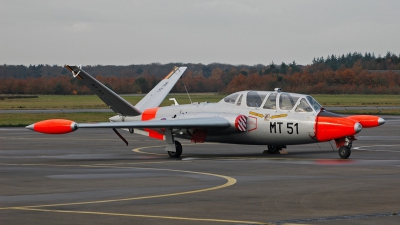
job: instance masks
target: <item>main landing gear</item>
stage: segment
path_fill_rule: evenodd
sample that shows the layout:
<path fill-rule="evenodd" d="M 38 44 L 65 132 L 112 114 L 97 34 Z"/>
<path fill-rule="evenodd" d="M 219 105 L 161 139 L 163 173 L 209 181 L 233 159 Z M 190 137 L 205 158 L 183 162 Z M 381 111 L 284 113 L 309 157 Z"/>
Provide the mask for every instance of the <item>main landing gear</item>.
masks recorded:
<path fill-rule="evenodd" d="M 339 156 L 343 159 L 347 159 L 351 155 L 352 139 L 353 138 L 345 137 L 345 140 L 344 145 L 339 148 L 338 152 Z"/>
<path fill-rule="evenodd" d="M 167 128 L 165 131 L 165 136 L 167 144 L 166 149 L 165 149 L 170 157 L 173 158 L 178 158 L 181 156 L 182 152 L 182 146 L 180 142 L 179 141 L 175 141 L 172 133 L 172 129 L 171 128 Z"/>
<path fill-rule="evenodd" d="M 281 150 L 282 150 L 282 146 L 278 145 L 268 145 L 268 153 L 273 154 L 275 154 Z"/>
<path fill-rule="evenodd" d="M 174 142 L 175 146 L 175 152 L 169 151 L 167 151 L 168 155 L 172 158 L 179 158 L 181 156 L 182 152 L 182 146 L 180 142 L 178 141 L 176 141 Z"/>
<path fill-rule="evenodd" d="M 285 146 L 287 145 L 268 145 L 268 150 L 267 150 L 269 154 L 277 154 L 275 153 L 286 154 L 280 151 L 282 150 L 282 149 L 287 147 Z"/>

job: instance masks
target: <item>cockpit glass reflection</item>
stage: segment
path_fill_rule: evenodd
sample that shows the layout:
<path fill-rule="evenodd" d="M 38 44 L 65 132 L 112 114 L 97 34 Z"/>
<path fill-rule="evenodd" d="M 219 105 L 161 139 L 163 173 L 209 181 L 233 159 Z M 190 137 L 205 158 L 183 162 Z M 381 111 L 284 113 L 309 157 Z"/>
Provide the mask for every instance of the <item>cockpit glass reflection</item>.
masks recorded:
<path fill-rule="evenodd" d="M 301 99 L 299 105 L 296 107 L 295 112 L 312 112 L 313 110 L 309 104 L 306 100 L 307 99 L 302 98 L 304 99 Z"/>
<path fill-rule="evenodd" d="M 299 98 L 299 97 L 292 95 L 288 93 L 283 93 L 280 95 L 279 102 L 279 106 L 281 110 L 290 110 L 292 109 Z"/>
<path fill-rule="evenodd" d="M 265 103 L 263 108 L 266 109 L 274 109 L 275 111 L 276 107 L 276 99 L 277 95 L 276 93 L 272 93 L 272 95 L 271 93 Z"/>
<path fill-rule="evenodd" d="M 307 99 L 311 105 L 313 107 L 315 111 L 319 112 L 322 107 L 313 97 L 309 96 L 307 96 Z"/>
<path fill-rule="evenodd" d="M 259 93 L 255 91 L 251 91 L 247 93 L 247 95 L 246 102 L 248 107 L 260 107 L 264 98 L 265 98 L 265 93 Z"/>
<path fill-rule="evenodd" d="M 235 94 L 232 94 L 224 98 L 224 100 L 226 103 L 235 104 L 237 98 L 239 94 L 237 93 L 233 93 Z"/>

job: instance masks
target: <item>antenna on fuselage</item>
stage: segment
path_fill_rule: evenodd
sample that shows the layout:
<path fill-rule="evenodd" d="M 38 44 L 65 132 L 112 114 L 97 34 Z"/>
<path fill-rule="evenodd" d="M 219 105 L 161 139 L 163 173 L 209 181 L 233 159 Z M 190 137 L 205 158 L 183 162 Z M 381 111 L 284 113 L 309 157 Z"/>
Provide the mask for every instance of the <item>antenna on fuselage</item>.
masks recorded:
<path fill-rule="evenodd" d="M 185 85 L 183 84 L 184 87 L 186 91 L 188 96 L 191 103 L 192 104 L 193 104 L 187 89 Z"/>

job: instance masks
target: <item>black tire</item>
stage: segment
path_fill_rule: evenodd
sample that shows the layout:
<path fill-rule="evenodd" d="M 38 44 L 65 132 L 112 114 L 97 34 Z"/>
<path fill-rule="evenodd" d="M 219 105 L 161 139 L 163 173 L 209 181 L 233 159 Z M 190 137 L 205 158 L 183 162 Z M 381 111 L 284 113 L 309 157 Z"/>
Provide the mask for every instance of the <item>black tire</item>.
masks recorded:
<path fill-rule="evenodd" d="M 179 141 L 175 141 L 175 149 L 176 151 L 174 152 L 168 151 L 168 155 L 172 158 L 179 158 L 181 156 L 182 152 L 182 146 L 180 142 Z"/>
<path fill-rule="evenodd" d="M 346 159 L 349 158 L 349 157 L 351 153 L 351 149 L 347 146 L 343 146 L 341 147 L 340 147 L 338 151 L 339 155 L 342 159 Z"/>
<path fill-rule="evenodd" d="M 268 145 L 268 152 L 271 154 L 275 154 L 279 151 L 282 150 L 282 146 L 278 145 Z"/>

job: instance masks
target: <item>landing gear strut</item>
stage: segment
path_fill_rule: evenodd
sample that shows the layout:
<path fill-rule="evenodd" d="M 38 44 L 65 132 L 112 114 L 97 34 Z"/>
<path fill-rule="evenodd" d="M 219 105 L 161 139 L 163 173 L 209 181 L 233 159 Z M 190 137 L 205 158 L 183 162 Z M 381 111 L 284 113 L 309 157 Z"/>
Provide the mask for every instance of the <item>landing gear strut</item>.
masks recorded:
<path fill-rule="evenodd" d="M 338 152 L 339 156 L 343 159 L 347 159 L 351 155 L 352 139 L 348 137 L 345 137 L 345 141 L 344 145 L 339 148 Z"/>
<path fill-rule="evenodd" d="M 175 141 L 175 152 L 169 151 L 167 152 L 170 157 L 173 158 L 179 158 L 181 156 L 182 152 L 182 146 L 180 142 L 179 141 Z"/>
<path fill-rule="evenodd" d="M 178 158 L 181 156 L 182 152 L 182 146 L 180 142 L 179 141 L 175 141 L 172 133 L 172 129 L 171 128 L 167 128 L 165 131 L 165 136 L 167 144 L 166 149 L 166 150 L 168 154 L 171 158 Z"/>

